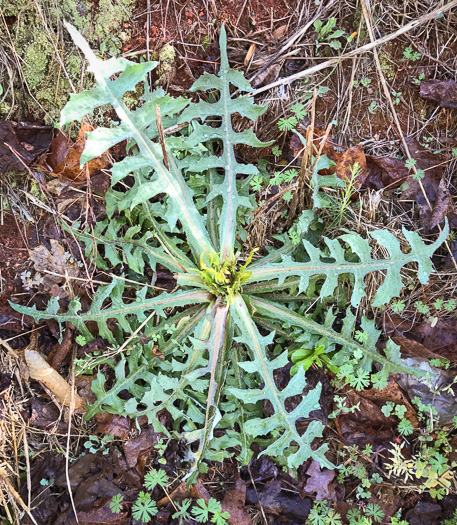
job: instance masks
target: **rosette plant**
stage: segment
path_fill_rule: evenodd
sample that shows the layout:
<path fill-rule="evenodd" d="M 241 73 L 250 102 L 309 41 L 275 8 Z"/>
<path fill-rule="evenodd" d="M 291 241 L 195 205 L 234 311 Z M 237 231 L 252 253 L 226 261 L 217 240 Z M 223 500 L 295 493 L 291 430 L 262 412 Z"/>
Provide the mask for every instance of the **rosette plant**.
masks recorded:
<path fill-rule="evenodd" d="M 382 386 L 391 372 L 420 373 L 402 364 L 398 347 L 391 340 L 382 354 L 376 347 L 379 333 L 370 319 L 357 319 L 351 309 L 335 311 L 327 301 L 343 286 L 351 296 L 351 307 L 357 307 L 365 293 L 365 276 L 376 271 L 385 275 L 372 304 L 380 306 L 397 296 L 403 286 L 400 271 L 405 264 L 417 268 L 419 281 L 425 283 L 433 269 L 430 258 L 447 236 L 447 226 L 435 243 L 426 245 L 416 232 L 403 231 L 408 244 L 403 246 L 391 233 L 381 230 L 372 232 L 368 240 L 353 232 L 334 239 L 321 238 L 309 227 L 319 223 L 314 210 L 304 211 L 293 227 L 301 240 L 296 245 L 285 235 L 279 236 L 274 249 L 245 250 L 246 224 L 256 202 L 249 183 L 258 172 L 256 166 L 238 161 L 238 147 L 264 147 L 247 124 L 266 111 L 249 97 L 250 86 L 241 72 L 229 68 L 224 27 L 220 34 L 221 61 L 218 74 L 204 73 L 191 88 L 196 99 L 174 98 L 148 84 L 147 76 L 156 66 L 156 62 L 134 63 L 122 58 L 99 59 L 76 29 L 67 24 L 66 28 L 87 59 L 97 87 L 72 96 L 62 112 L 61 126 L 80 119 L 96 108 L 108 105 L 118 118 L 111 128 L 100 127 L 89 133 L 80 164 L 88 162 L 121 141 L 128 141 L 127 156 L 111 168 L 111 187 L 106 196 L 107 218 L 91 229 L 72 224 L 73 233 L 85 246 L 85 255 L 101 270 L 116 268 L 117 277 L 97 291 L 88 310 L 83 312 L 77 296 L 64 309 L 54 297 L 45 311 L 14 305 L 19 312 L 40 318 L 72 323 L 87 342 L 100 335 L 115 349 L 122 345 L 122 350 L 107 357 L 91 387 L 97 400 L 87 408 L 86 419 L 105 411 L 134 418 L 146 416 L 156 430 L 188 441 L 189 472 L 205 468 L 204 459 L 220 460 L 235 452 L 244 465 L 252 458 L 251 443 L 257 441 L 265 455 L 282 458 L 288 468 L 295 469 L 310 457 L 332 469 L 321 439 L 325 424 L 313 416 L 320 405 L 321 387 L 307 388 L 304 366 L 295 367 L 285 387 L 279 388 L 275 371 L 288 369 L 290 348 L 319 349 L 353 384 Z M 325 205 L 324 187 L 344 184 L 335 176 L 320 176 L 318 172 L 332 162 L 321 156 L 311 180 L 315 208 Z M 173 273 L 177 289 L 171 292 L 159 290 L 149 278 L 159 267 Z M 303 307 L 308 299 L 327 306 L 317 316 Z M 127 92 L 142 93 L 137 106 L 130 110 L 124 99 Z M 372 258 L 371 241 L 381 244 L 388 256 L 381 259 Z"/>

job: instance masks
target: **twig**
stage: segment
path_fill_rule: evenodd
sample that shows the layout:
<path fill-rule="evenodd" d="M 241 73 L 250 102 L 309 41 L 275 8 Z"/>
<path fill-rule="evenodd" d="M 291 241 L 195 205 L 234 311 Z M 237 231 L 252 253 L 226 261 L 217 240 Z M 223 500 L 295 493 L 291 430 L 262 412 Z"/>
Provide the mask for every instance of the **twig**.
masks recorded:
<path fill-rule="evenodd" d="M 29 449 L 28 445 L 27 434 L 25 424 L 22 431 L 23 433 L 24 450 L 24 454 L 26 465 L 26 481 L 27 485 L 28 503 L 28 508 L 31 508 L 32 496 L 31 475 L 30 460 Z"/>
<path fill-rule="evenodd" d="M 337 64 L 341 61 L 359 54 L 372 50 L 378 46 L 390 41 L 405 33 L 410 31 L 420 25 L 457 6 L 457 0 L 452 0 L 451 2 L 424 15 L 414 20 L 392 33 L 370 43 L 360 47 L 341 56 L 327 60 L 327 61 L 290 76 L 278 80 L 272 83 L 257 89 L 249 93 L 249 96 L 254 96 L 275 87 L 308 77 L 317 72 Z"/>
<path fill-rule="evenodd" d="M 129 337 L 119 348 L 116 352 L 116 354 L 122 352 L 123 350 L 138 333 L 150 320 L 156 313 L 155 309 L 148 317 L 147 319 L 143 321 L 140 325 Z"/>
<path fill-rule="evenodd" d="M 66 447 L 65 460 L 65 470 L 68 492 L 70 497 L 71 503 L 75 517 L 77 523 L 79 523 L 71 486 L 71 482 L 69 472 L 69 457 L 70 445 L 71 429 L 72 417 L 75 405 L 75 368 L 76 348 L 74 348 L 73 353 L 71 375 L 71 387 L 70 402 L 68 418 L 68 426 Z"/>
<path fill-rule="evenodd" d="M 158 132 L 160 144 L 161 144 L 163 155 L 163 160 L 164 164 L 168 171 L 170 170 L 168 155 L 166 149 L 164 133 L 162 124 L 161 113 L 159 105 L 157 103 L 156 108 L 156 124 Z"/>
<path fill-rule="evenodd" d="M 297 40 L 301 38 L 317 19 L 335 3 L 335 0 L 331 0 L 324 8 L 319 10 L 317 14 L 301 29 L 291 37 L 288 40 L 285 44 L 271 59 L 267 61 L 265 65 L 260 68 L 255 74 L 250 77 L 249 82 L 251 82 L 270 65 L 275 61 L 293 45 Z"/>
<path fill-rule="evenodd" d="M 12 357 L 20 358 L 20 356 L 7 342 L 7 341 L 0 338 L 0 345 L 4 347 Z"/>
<path fill-rule="evenodd" d="M 304 189 L 308 171 L 307 167 L 309 159 L 312 157 L 315 120 L 315 110 L 317 95 L 317 89 L 314 89 L 311 113 L 311 124 L 308 126 L 306 134 L 306 146 L 303 154 L 297 188 L 293 196 L 290 206 L 288 220 L 286 224 L 286 228 L 290 228 L 296 216 L 297 208 L 298 204 L 303 210 L 305 202 Z"/>
<path fill-rule="evenodd" d="M 36 525 L 38 525 L 35 519 L 31 513 L 31 509 L 24 502 L 21 497 L 14 488 L 9 481 L 7 473 L 2 468 L 0 471 L 0 479 L 6 486 L 9 492 L 14 498 L 22 508 L 29 516 L 32 522 Z"/>
<path fill-rule="evenodd" d="M 255 491 L 258 503 L 265 525 L 268 525 L 268 522 L 262 505 L 260 499 L 254 480 L 250 469 L 250 467 L 248 464 L 248 470 L 252 485 L 253 485 L 254 491 Z"/>

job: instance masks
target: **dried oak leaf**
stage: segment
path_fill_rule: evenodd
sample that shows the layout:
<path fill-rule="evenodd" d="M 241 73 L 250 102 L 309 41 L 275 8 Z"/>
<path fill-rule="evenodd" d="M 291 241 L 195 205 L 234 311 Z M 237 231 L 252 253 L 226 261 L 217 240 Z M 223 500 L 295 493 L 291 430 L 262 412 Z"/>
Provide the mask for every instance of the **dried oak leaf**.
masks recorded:
<path fill-rule="evenodd" d="M 63 434 L 65 434 L 68 430 L 68 425 L 59 419 L 61 415 L 59 410 L 54 403 L 34 397 L 31 403 L 31 416 L 28 423 L 31 427 L 42 428 L 51 433 L 57 432 Z"/>
<path fill-rule="evenodd" d="M 333 470 L 327 469 L 326 468 L 322 469 L 317 461 L 313 460 L 312 461 L 306 472 L 309 477 L 304 486 L 303 493 L 311 495 L 315 494 L 315 498 L 320 501 L 324 500 L 328 500 L 333 502 L 337 499 L 335 490 L 336 484 L 333 482 L 337 473 Z"/>
<path fill-rule="evenodd" d="M 37 272 L 44 274 L 43 283 L 50 289 L 53 284 L 58 284 L 66 281 L 66 274 L 70 277 L 78 277 L 80 272 L 79 268 L 76 262 L 71 262 L 71 258 L 66 254 L 65 250 L 55 239 L 51 239 L 50 244 L 52 249 L 48 250 L 44 245 L 40 245 L 30 251 L 30 258 L 34 263 L 34 267 Z"/>
<path fill-rule="evenodd" d="M 444 172 L 442 163 L 444 159 L 442 155 L 436 154 L 424 148 L 414 139 L 407 137 L 406 140 L 411 155 L 416 161 L 416 169 L 424 170 L 424 176 L 421 180 L 423 191 L 418 181 L 414 180 L 412 173 L 406 181 L 408 188 L 402 193 L 401 198 L 415 200 L 419 210 L 420 222 L 426 233 L 430 231 L 433 227 L 444 219 L 444 214 L 450 209 L 451 203 L 446 198 L 446 187 L 441 184 Z M 432 208 L 430 208 L 427 199 Z M 424 191 L 427 198 L 424 195 Z"/>
<path fill-rule="evenodd" d="M 122 482 L 122 476 L 125 476 L 124 470 L 125 466 L 117 462 L 118 458 L 111 455 L 92 454 L 88 453 L 80 458 L 70 466 L 68 474 L 78 517 L 78 523 L 75 519 L 71 505 L 68 505 L 66 510 L 53 525 L 76 525 L 76 523 L 89 525 L 108 523 L 118 525 L 128 523 L 127 513 L 113 514 L 109 508 L 110 499 L 117 494 L 124 494 L 117 484 Z M 67 488 L 67 480 L 65 471 L 55 479 L 55 486 Z"/>
<path fill-rule="evenodd" d="M 93 131 L 93 127 L 86 123 L 82 123 L 76 142 L 74 143 L 61 132 L 52 140 L 50 152 L 46 159 L 46 164 L 50 168 L 49 172 L 52 176 L 59 177 L 70 180 L 77 183 L 85 182 L 87 177 L 91 177 L 94 173 L 106 167 L 110 162 L 108 155 L 105 153 L 91 160 L 82 169 L 80 166 L 80 159 L 86 143 L 86 132 Z"/>

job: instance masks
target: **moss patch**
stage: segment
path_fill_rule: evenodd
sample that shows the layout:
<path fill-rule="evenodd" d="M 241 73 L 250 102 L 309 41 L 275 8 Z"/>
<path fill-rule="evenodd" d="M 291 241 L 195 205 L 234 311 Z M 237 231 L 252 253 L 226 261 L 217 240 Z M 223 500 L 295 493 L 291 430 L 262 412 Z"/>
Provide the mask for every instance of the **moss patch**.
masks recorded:
<path fill-rule="evenodd" d="M 40 0 L 40 14 L 34 3 L 27 0 L 9 0 L 4 8 L 4 15 L 8 23 L 10 38 L 4 24 L 0 30 L 0 37 L 5 44 L 5 48 L 14 51 L 19 58 L 20 74 L 16 76 L 14 87 L 14 106 L 10 118 L 18 120 L 32 118 L 42 120 L 49 124 L 58 122 L 61 109 L 72 91 L 70 80 L 78 91 L 81 86 L 81 77 L 83 62 L 80 54 L 63 28 L 62 20 L 70 22 L 89 40 L 94 49 L 102 50 L 105 57 L 117 55 L 129 37 L 128 23 L 133 12 L 135 0 L 101 0 L 94 2 L 83 0 L 64 0 L 57 2 L 50 0 Z M 13 102 L 10 92 L 0 108 L 0 118 L 6 118 Z M 85 75 L 83 88 L 90 87 L 91 81 L 90 75 Z M 9 82 L 5 72 L 0 82 L 5 89 Z M 57 51 L 60 55 L 60 62 L 56 55 Z M 59 63 L 63 62 L 66 72 Z"/>

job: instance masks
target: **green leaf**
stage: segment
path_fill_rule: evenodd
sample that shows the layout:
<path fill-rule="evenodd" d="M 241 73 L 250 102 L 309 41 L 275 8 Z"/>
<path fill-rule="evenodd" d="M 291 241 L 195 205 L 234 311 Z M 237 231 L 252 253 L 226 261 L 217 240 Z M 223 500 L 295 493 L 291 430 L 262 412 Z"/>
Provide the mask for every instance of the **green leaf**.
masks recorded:
<path fill-rule="evenodd" d="M 266 300 L 253 297 L 249 297 L 251 304 L 260 315 L 294 326 L 301 328 L 307 333 L 319 335 L 322 340 L 333 345 L 326 351 L 335 351 L 335 345 L 341 345 L 341 349 L 333 356 L 332 363 L 336 366 L 340 366 L 356 353 L 362 354 L 363 358 L 360 363 L 362 368 L 371 372 L 373 362 L 377 362 L 383 365 L 382 375 L 386 377 L 395 372 L 403 372 L 422 377 L 426 375 L 424 371 L 403 365 L 400 358 L 399 347 L 389 340 L 386 350 L 387 357 L 382 356 L 376 348 L 376 343 L 380 333 L 374 328 L 374 323 L 365 318 L 361 319 L 361 326 L 364 332 L 368 334 L 368 338 L 363 345 L 355 341 L 352 336 L 355 317 L 348 309 L 340 334 L 334 331 L 332 327 L 336 318 L 332 311 L 327 311 L 327 316 L 323 325 L 298 314 L 293 311 Z"/>
<path fill-rule="evenodd" d="M 223 306 L 214 306 L 210 312 L 206 320 L 209 324 L 209 329 L 210 337 L 206 345 L 200 345 L 200 351 L 207 350 L 209 355 L 208 365 L 199 369 L 193 373 L 193 377 L 202 376 L 208 374 L 210 375 L 209 385 L 207 393 L 207 399 L 205 417 L 205 421 L 202 429 L 184 435 L 185 439 L 191 443 L 199 439 L 199 447 L 194 456 L 193 464 L 187 476 L 191 475 L 197 468 L 201 458 L 205 458 L 208 454 L 209 445 L 213 438 L 213 432 L 222 417 L 220 413 L 219 404 L 225 377 L 226 369 L 226 356 L 232 344 L 232 338 L 233 332 L 230 318 L 228 314 L 229 310 L 227 305 Z"/>
<path fill-rule="evenodd" d="M 196 367 L 201 366 L 201 352 L 198 347 L 189 352 L 187 358 L 182 362 L 167 367 L 166 363 L 159 365 L 152 355 L 148 358 L 144 356 L 141 347 L 137 346 L 133 348 L 128 356 L 121 355 L 118 365 L 110 365 L 114 371 L 116 379 L 114 384 L 106 391 L 106 379 L 103 373 L 99 371 L 91 387 L 97 399 L 93 404 L 88 407 L 84 419 L 88 420 L 96 414 L 105 412 L 133 417 L 147 416 L 149 420 L 157 431 L 167 432 L 162 426 L 156 417 L 157 413 L 162 409 L 166 409 L 179 420 L 184 418 L 184 413 L 173 404 L 179 399 L 188 399 L 185 389 L 189 382 L 188 374 Z M 168 342 L 163 341 L 160 348 L 165 357 L 170 353 L 195 330 L 203 317 L 206 308 L 189 310 L 190 318 L 174 331 Z M 162 325 L 145 333 L 146 337 L 153 337 L 155 333 L 159 333 L 164 330 L 165 320 Z M 118 395 L 122 392 L 128 392 L 132 397 L 127 401 Z M 184 314 L 179 314 L 174 317 L 169 322 L 177 321 Z M 180 377 L 173 377 L 172 371 L 178 373 Z M 139 409 L 138 404 L 147 407 Z M 164 371 L 168 374 L 163 376 Z"/>
<path fill-rule="evenodd" d="M 257 268 L 253 268 L 248 283 L 265 281 L 277 279 L 280 286 L 288 276 L 296 275 L 300 277 L 298 293 L 304 292 L 308 287 L 310 277 L 320 275 L 324 276 L 324 283 L 320 293 L 321 297 L 331 296 L 338 284 L 338 276 L 345 274 L 354 275 L 355 281 L 351 302 L 353 306 L 357 306 L 365 295 L 365 277 L 373 272 L 386 271 L 383 284 L 379 287 L 372 306 L 379 306 L 387 303 L 394 297 L 398 296 L 403 286 L 400 271 L 407 263 L 418 262 L 418 276 L 421 283 L 426 284 L 433 269 L 430 259 L 434 253 L 447 237 L 449 228 L 447 224 L 436 241 L 427 246 L 417 233 L 403 229 L 403 233 L 410 245 L 409 253 L 403 253 L 399 242 L 390 232 L 383 230 L 374 231 L 369 235 L 389 252 L 390 257 L 383 259 L 373 259 L 371 255 L 371 248 L 367 240 L 362 238 L 357 234 L 347 234 L 333 240 L 323 238 L 328 250 L 328 254 L 303 239 L 303 245 L 309 257 L 309 262 L 296 262 L 290 257 L 284 259 L 282 263 L 270 264 Z M 345 251 L 340 242 L 345 242 L 350 246 L 352 253 L 358 256 L 360 262 L 352 262 L 346 259 Z"/>
<path fill-rule="evenodd" d="M 138 498 L 134 504 L 132 508 L 132 517 L 144 523 L 149 523 L 153 517 L 158 513 L 158 509 L 155 501 L 152 500 L 150 494 L 142 492 L 140 492 Z"/>
<path fill-rule="evenodd" d="M 160 487 L 165 487 L 168 482 L 168 477 L 165 471 L 161 469 L 158 471 L 154 469 L 146 474 L 144 478 L 144 485 L 148 490 L 152 491 L 157 484 Z"/>
<path fill-rule="evenodd" d="M 95 340 L 85 323 L 92 320 L 97 323 L 100 335 L 111 343 L 117 342 L 112 332 L 109 328 L 108 320 L 116 319 L 121 329 L 131 334 L 134 330 L 131 323 L 131 318 L 141 323 L 147 319 L 146 313 L 154 310 L 159 315 L 164 315 L 164 309 L 172 307 L 210 302 L 211 298 L 209 293 L 202 291 L 178 292 L 169 294 L 165 293 L 153 298 L 145 298 L 149 288 L 143 288 L 137 292 L 135 300 L 129 303 L 124 302 L 123 295 L 125 281 L 116 277 L 108 286 L 99 287 L 87 312 L 82 313 L 79 297 L 74 298 L 69 304 L 67 312 L 59 314 L 56 309 L 56 301 L 52 299 L 45 311 L 38 311 L 35 306 L 29 307 L 18 305 L 13 306 L 18 312 L 32 317 L 37 321 L 44 319 L 54 319 L 60 323 L 71 322 L 88 341 Z M 110 306 L 104 307 L 106 301 L 110 301 Z"/>
<path fill-rule="evenodd" d="M 382 522 L 382 520 L 385 514 L 378 504 L 373 503 L 369 503 L 366 508 L 365 510 L 365 514 L 370 517 L 371 517 L 377 522 Z"/>
<path fill-rule="evenodd" d="M 332 464 L 325 456 L 327 445 L 322 446 L 316 450 L 311 449 L 311 444 L 314 439 L 322 436 L 323 426 L 319 421 L 311 421 L 305 433 L 300 435 L 296 427 L 296 423 L 299 418 L 308 417 L 310 412 L 318 408 L 321 389 L 320 385 L 305 395 L 297 407 L 289 413 L 285 407 L 285 400 L 292 396 L 301 395 L 306 385 L 303 368 L 299 369 L 297 373 L 283 390 L 279 391 L 274 380 L 274 370 L 284 367 L 288 362 L 287 351 L 283 352 L 280 356 L 271 361 L 267 356 L 267 345 L 272 344 L 273 334 L 269 336 L 261 336 L 250 315 L 246 305 L 242 297 L 238 296 L 231 305 L 230 310 L 233 316 L 240 335 L 236 340 L 246 345 L 252 351 L 252 359 L 239 364 L 248 373 L 258 373 L 265 385 L 262 389 L 248 389 L 228 388 L 229 392 L 240 399 L 245 403 L 249 404 L 264 400 L 270 401 L 275 412 L 273 416 L 263 419 L 257 418 L 248 420 L 243 427 L 247 433 L 255 437 L 281 431 L 281 435 L 261 453 L 276 457 L 283 455 L 286 450 L 290 448 L 292 442 L 296 443 L 298 447 L 296 451 L 287 456 L 287 465 L 291 468 L 296 468 L 310 457 L 317 460 L 324 467 L 333 468 Z"/>
<path fill-rule="evenodd" d="M 124 500 L 124 496 L 121 494 L 117 494 L 112 497 L 110 502 L 109 505 L 110 509 L 114 514 L 118 514 L 121 512 L 122 508 L 122 501 Z"/>
<path fill-rule="evenodd" d="M 237 216 L 237 211 L 240 206 L 250 207 L 250 202 L 239 194 L 235 178 L 239 174 L 252 175 L 259 171 L 251 164 L 242 164 L 238 162 L 235 155 L 234 146 L 240 144 L 256 147 L 263 147 L 272 143 L 261 143 L 250 128 L 240 132 L 234 132 L 232 125 L 232 115 L 237 113 L 253 121 L 267 109 L 254 104 L 252 97 L 244 97 L 232 98 L 230 94 L 230 85 L 247 92 L 253 90 L 240 71 L 230 70 L 226 50 L 226 33 L 223 25 L 220 35 L 221 65 L 217 76 L 205 72 L 192 86 L 191 91 L 207 90 L 217 90 L 219 94 L 218 101 L 211 103 L 201 100 L 197 103 L 188 106 L 181 116 L 178 122 L 187 122 L 198 118 L 202 120 L 203 124 L 198 124 L 194 122 L 192 131 L 186 141 L 190 146 L 215 140 L 223 146 L 221 156 L 211 155 L 200 160 L 201 169 L 224 169 L 225 177 L 222 183 L 215 185 L 206 200 L 210 203 L 216 196 L 222 196 L 224 200 L 220 220 L 220 244 L 221 260 L 233 257 Z M 215 118 L 220 122 L 219 126 L 205 124 L 205 120 L 210 117 Z M 191 157 L 182 161 L 190 165 Z"/>
<path fill-rule="evenodd" d="M 110 129 L 100 127 L 88 134 L 85 148 L 81 158 L 82 165 L 105 152 L 109 148 L 126 139 L 133 139 L 138 147 L 138 156 L 127 156 L 115 169 L 115 182 L 131 172 L 139 173 L 140 168 L 145 168 L 154 175 L 151 180 L 137 174 L 135 184 L 126 197 L 130 207 L 143 203 L 161 193 L 167 193 L 169 197 L 165 217 L 171 228 L 175 225 L 178 217 L 185 227 L 188 236 L 188 240 L 196 252 L 214 253 L 201 217 L 193 201 L 193 195 L 186 183 L 177 162 L 169 155 L 170 170 L 167 168 L 161 145 L 152 141 L 147 128 L 155 123 L 156 101 L 149 101 L 135 111 L 129 111 L 122 98 L 127 91 L 135 90 L 136 84 L 144 80 L 148 72 L 154 68 L 156 63 L 135 64 L 121 59 L 99 60 L 92 51 L 87 43 L 74 27 L 67 23 L 65 25 L 77 46 L 82 50 L 89 62 L 89 70 L 93 72 L 98 85 L 95 89 L 73 96 L 62 111 L 61 126 L 75 119 L 80 119 L 92 109 L 104 104 L 111 104 L 120 121 L 119 125 Z M 167 110 L 172 113 L 178 113 L 183 107 L 181 103 L 174 101 Z M 120 76 L 115 80 L 111 80 L 111 76 L 121 70 Z"/>

